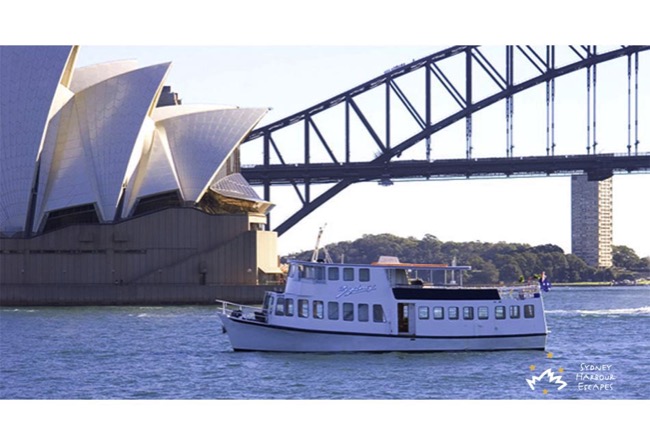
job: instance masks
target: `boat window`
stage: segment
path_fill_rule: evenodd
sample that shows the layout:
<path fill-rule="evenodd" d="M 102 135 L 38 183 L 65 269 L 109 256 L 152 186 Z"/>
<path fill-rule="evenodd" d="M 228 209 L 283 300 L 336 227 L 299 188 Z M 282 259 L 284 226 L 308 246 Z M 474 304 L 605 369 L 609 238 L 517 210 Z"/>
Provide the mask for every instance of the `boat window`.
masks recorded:
<path fill-rule="evenodd" d="M 386 320 L 383 309 L 382 305 L 378 304 L 374 304 L 376 305 L 373 305 L 373 321 L 381 323 L 386 322 Z"/>
<path fill-rule="evenodd" d="M 444 308 L 439 306 L 433 308 L 433 318 L 437 320 L 445 319 L 444 318 Z M 456 318 L 458 318 L 458 309 L 456 308 L 452 308 L 456 310 Z M 450 314 L 450 319 L 451 317 L 451 312 Z"/>
<path fill-rule="evenodd" d="M 328 319 L 331 320 L 338 320 L 339 318 L 339 303 L 337 302 L 328 302 Z"/>
<path fill-rule="evenodd" d="M 290 317 L 294 316 L 294 302 L 293 298 L 285 298 L 285 315 Z"/>
<path fill-rule="evenodd" d="M 515 305 L 514 306 L 510 306 L 510 318 L 516 319 L 514 318 L 520 318 L 520 307 Z"/>
<path fill-rule="evenodd" d="M 489 310 L 488 307 L 484 306 L 480 306 L 478 309 L 478 319 L 482 319 L 483 320 L 488 319 L 489 314 Z"/>
<path fill-rule="evenodd" d="M 464 308 L 463 306 L 463 319 L 466 320 L 470 320 L 474 319 L 474 308 L 465 306 Z"/>
<path fill-rule="evenodd" d="M 449 319 L 454 320 L 458 320 L 459 318 L 459 308 L 457 307 L 449 307 L 448 310 L 448 315 Z"/>
<path fill-rule="evenodd" d="M 319 281 L 323 281 L 325 278 L 325 271 L 323 266 L 304 266 L 301 270 L 301 274 L 302 278 L 307 279 Z"/>
<path fill-rule="evenodd" d="M 405 269 L 389 269 L 387 271 L 391 285 L 408 285 L 409 283 L 408 277 L 407 273 Z"/>
<path fill-rule="evenodd" d="M 359 304 L 358 307 L 358 321 L 362 322 L 366 322 L 369 321 L 369 308 L 368 304 Z"/>
<path fill-rule="evenodd" d="M 368 268 L 360 268 L 359 271 L 359 281 L 363 282 L 367 282 L 370 281 L 370 273 Z"/>
<path fill-rule="evenodd" d="M 291 264 L 288 276 L 299 279 L 300 274 L 299 273 L 299 266 L 295 264 Z"/>
<path fill-rule="evenodd" d="M 282 297 L 278 297 L 277 300 L 276 306 L 275 315 L 283 316 L 285 312 L 285 299 Z"/>
<path fill-rule="evenodd" d="M 328 270 L 328 280 L 334 281 L 338 281 L 339 279 L 339 268 L 337 267 L 329 267 Z"/>
<path fill-rule="evenodd" d="M 354 319 L 354 307 L 353 303 L 343 303 L 343 320 L 346 321 L 353 321 Z"/>
<path fill-rule="evenodd" d="M 306 318 L 309 316 L 309 304 L 308 300 L 304 299 L 299 299 L 298 302 L 299 309 L 298 313 L 299 317 Z"/>
<path fill-rule="evenodd" d="M 530 304 L 526 304 L 528 305 L 524 305 L 524 317 L 527 318 L 534 318 L 535 314 L 534 313 L 534 306 Z"/>
<path fill-rule="evenodd" d="M 274 301 L 274 297 L 272 295 L 266 294 L 265 297 L 263 305 L 263 309 L 267 311 L 271 311 L 273 306 Z"/>
<path fill-rule="evenodd" d="M 324 317 L 324 305 L 322 301 L 314 301 L 313 304 L 313 317 L 317 319 L 323 319 Z"/>
<path fill-rule="evenodd" d="M 429 319 L 429 307 L 425 306 L 421 306 L 419 307 L 418 308 L 418 315 L 419 319 Z"/>
<path fill-rule="evenodd" d="M 496 306 L 495 309 L 495 318 L 498 319 L 505 319 L 505 306 Z"/>
<path fill-rule="evenodd" d="M 347 267 L 343 269 L 343 280 L 346 281 L 353 281 L 354 279 L 354 269 L 352 268 Z"/>

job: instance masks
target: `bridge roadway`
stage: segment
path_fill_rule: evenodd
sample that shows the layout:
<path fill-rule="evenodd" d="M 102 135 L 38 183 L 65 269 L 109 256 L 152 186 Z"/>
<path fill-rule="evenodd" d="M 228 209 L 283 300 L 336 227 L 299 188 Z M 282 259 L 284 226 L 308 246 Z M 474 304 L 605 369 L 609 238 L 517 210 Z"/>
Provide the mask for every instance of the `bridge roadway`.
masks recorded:
<path fill-rule="evenodd" d="M 516 157 L 426 160 L 396 160 L 384 163 L 368 162 L 289 164 L 242 166 L 241 172 L 251 185 L 310 184 L 336 183 L 342 180 L 354 182 L 413 178 L 414 179 L 511 176 L 564 175 L 587 173 L 590 180 L 600 180 L 608 178 L 617 172 L 650 172 L 650 152 L 636 155 L 616 154 Z"/>

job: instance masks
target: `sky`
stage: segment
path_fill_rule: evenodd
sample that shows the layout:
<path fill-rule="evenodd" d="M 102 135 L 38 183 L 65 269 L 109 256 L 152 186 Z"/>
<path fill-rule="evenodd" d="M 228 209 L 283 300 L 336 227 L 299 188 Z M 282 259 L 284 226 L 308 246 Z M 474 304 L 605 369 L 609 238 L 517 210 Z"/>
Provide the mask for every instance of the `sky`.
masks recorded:
<path fill-rule="evenodd" d="M 256 4 L 254 13 L 241 6 L 202 21 L 197 16 L 202 8 L 188 9 L 189 4 L 158 12 L 155 29 L 140 34 L 131 29 L 139 20 L 108 11 L 106 20 L 120 23 L 121 32 L 108 34 L 80 22 L 78 30 L 57 37 L 81 45 L 77 66 L 133 58 L 142 66 L 171 61 L 173 66 L 165 83 L 178 93 L 184 104 L 228 104 L 243 107 L 271 107 L 261 126 L 308 107 L 377 76 L 392 67 L 425 56 L 457 43 L 481 43 L 492 49 L 519 34 L 532 43 L 575 43 L 530 27 L 529 20 L 495 19 L 487 34 L 476 33 L 485 23 L 475 16 L 495 11 L 482 4 L 472 4 L 474 13 L 463 22 L 473 30 L 467 32 L 438 20 L 408 15 L 410 2 L 390 14 L 377 13 L 378 26 L 354 19 L 363 15 L 362 7 L 332 2 L 329 8 L 311 12 L 306 20 L 295 20 L 280 13 L 266 3 Z M 279 238 L 279 253 L 285 254 L 313 248 L 320 227 L 326 226 L 321 244 L 355 239 L 366 234 L 391 233 L 419 238 L 429 233 L 444 241 L 520 242 L 533 245 L 551 243 L 571 252 L 570 180 L 569 176 L 540 178 L 404 181 L 385 188 L 373 182 L 352 185 L 327 202 Z M 644 198 L 650 188 L 650 174 L 615 175 L 614 180 L 614 244 L 631 246 L 640 256 L 650 256 L 650 222 Z M 627 84 L 624 59 L 613 63 L 612 73 L 599 69 L 599 86 L 612 79 L 612 87 L 600 88 L 598 108 L 599 151 L 622 152 L 627 144 Z M 566 81 L 558 80 L 556 99 L 556 153 L 583 154 L 586 143 L 586 110 L 585 75 L 582 71 Z M 517 156 L 544 155 L 546 145 L 544 87 L 515 96 L 514 139 Z M 475 157 L 502 156 L 505 150 L 505 110 L 502 102 L 487 109 L 474 119 L 473 142 Z M 650 54 L 641 55 L 640 152 L 650 152 L 650 101 L 646 100 L 650 86 Z M 465 145 L 464 121 L 433 137 L 433 157 L 463 157 Z M 271 215 L 272 226 L 280 224 L 300 207 L 291 187 L 273 187 L 270 200 L 276 205 Z M 249 144 L 242 146 L 242 164 L 253 164 L 261 161 L 259 145 Z M 624 43 L 638 43 L 638 35 L 625 28 Z M 569 17 L 552 17 L 558 28 L 572 21 Z M 597 34 L 591 42 L 609 44 L 614 42 Z M 234 24 L 225 18 L 238 14 L 247 18 Z M 421 157 L 422 150 L 414 146 L 406 156 Z M 456 16 L 463 11 L 437 9 L 446 16 Z M 498 20 L 507 22 L 511 34 L 504 34 Z M 285 1 L 275 4 L 277 8 L 300 3 Z M 491 5 L 508 7 L 510 1 Z M 204 24 L 194 28 L 192 20 Z M 321 189 L 313 187 L 312 197 Z"/>

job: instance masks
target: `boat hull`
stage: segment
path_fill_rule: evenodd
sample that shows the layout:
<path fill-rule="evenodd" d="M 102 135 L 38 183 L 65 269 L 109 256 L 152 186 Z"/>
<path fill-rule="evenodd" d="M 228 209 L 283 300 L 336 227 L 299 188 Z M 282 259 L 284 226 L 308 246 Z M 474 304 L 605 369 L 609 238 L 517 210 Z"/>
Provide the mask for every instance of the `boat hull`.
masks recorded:
<path fill-rule="evenodd" d="M 424 336 L 356 333 L 348 332 L 332 332 L 290 328 L 270 325 L 256 321 L 229 317 L 220 314 L 226 332 L 229 337 L 233 350 L 238 351 L 299 352 L 391 352 L 480 351 L 511 350 L 544 350 L 546 345 L 546 333 L 518 334 L 512 335 L 468 336 Z"/>

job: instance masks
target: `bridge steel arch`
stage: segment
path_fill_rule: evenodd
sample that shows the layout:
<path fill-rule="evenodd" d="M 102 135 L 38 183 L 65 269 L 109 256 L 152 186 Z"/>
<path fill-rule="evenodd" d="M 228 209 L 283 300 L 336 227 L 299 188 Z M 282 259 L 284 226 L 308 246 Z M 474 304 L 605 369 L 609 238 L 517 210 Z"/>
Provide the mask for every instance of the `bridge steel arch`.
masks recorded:
<path fill-rule="evenodd" d="M 650 155 L 638 153 L 638 83 L 639 53 L 648 50 L 650 46 L 621 46 L 601 53 L 593 45 L 567 46 L 561 48 L 573 55 L 573 59 L 563 63 L 557 63 L 558 46 L 545 46 L 543 52 L 530 46 L 508 45 L 503 47 L 505 54 L 505 68 L 498 69 L 495 61 L 488 58 L 479 46 L 455 46 L 388 70 L 382 75 L 311 107 L 253 131 L 245 142 L 263 138 L 263 164 L 242 167 L 242 173 L 251 184 L 264 186 L 264 199 L 271 200 L 271 184 L 292 184 L 302 204 L 302 208 L 274 229 L 281 235 L 320 206 L 353 183 L 383 179 L 390 182 L 390 178 L 446 176 L 487 176 L 496 174 L 588 172 L 592 180 L 610 177 L 616 171 L 650 171 Z M 596 127 L 596 66 L 621 57 L 628 57 L 628 151 L 625 157 L 597 154 Z M 587 155 L 555 156 L 554 125 L 555 79 L 580 70 L 587 70 Z M 546 156 L 528 157 L 515 157 L 512 137 L 513 97 L 517 94 L 546 82 L 547 132 Z M 503 100 L 506 102 L 506 157 L 486 159 L 473 159 L 472 134 L 472 114 Z M 462 159 L 430 162 L 430 136 L 464 118 L 466 122 L 466 157 Z M 345 107 L 345 160 L 339 160 L 313 118 L 338 105 Z M 301 145 L 304 151 L 304 164 L 285 163 L 282 150 L 273 136 L 279 131 L 295 124 L 304 126 Z M 355 115 L 377 147 L 375 159 L 364 162 L 351 162 L 350 119 Z M 358 104 L 364 94 L 378 87 L 385 87 L 385 134 L 380 136 Z M 396 97 L 420 130 L 395 145 L 391 145 L 391 100 Z M 425 76 L 419 92 L 425 99 L 424 113 L 417 109 L 395 80 L 415 71 L 424 71 Z M 432 84 L 438 81 L 460 109 L 437 121 L 432 120 Z M 461 58 L 464 65 L 464 86 L 458 89 L 440 66 L 441 61 Z M 473 96 L 476 69 L 486 74 L 496 84 L 497 92 L 477 100 Z M 427 145 L 426 161 L 395 161 L 407 150 L 423 140 Z M 332 162 L 310 163 L 310 140 L 315 138 L 322 144 Z M 519 82 L 515 81 L 515 53 L 529 64 L 527 69 L 535 71 L 535 75 Z M 310 184 L 333 183 L 332 187 L 313 199 L 310 195 Z M 271 153 L 275 154 L 280 163 L 271 163 Z M 304 194 L 300 192 L 298 184 L 304 184 Z M 633 149 L 632 141 L 633 127 L 635 140 Z"/>

